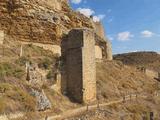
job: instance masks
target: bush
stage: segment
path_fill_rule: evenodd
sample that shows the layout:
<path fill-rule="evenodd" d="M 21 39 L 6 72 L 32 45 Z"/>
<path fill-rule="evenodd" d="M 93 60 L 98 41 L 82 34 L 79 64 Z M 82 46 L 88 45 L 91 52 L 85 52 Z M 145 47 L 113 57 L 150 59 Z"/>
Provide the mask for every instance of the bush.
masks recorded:
<path fill-rule="evenodd" d="M 51 59 L 47 58 L 43 59 L 38 65 L 39 68 L 48 69 L 52 67 L 50 66 L 54 63 L 53 62 Z"/>
<path fill-rule="evenodd" d="M 25 65 L 27 61 L 31 62 L 29 58 L 27 57 L 23 57 L 25 56 L 21 57 L 17 60 L 16 59 L 16 63 L 20 65 L 20 66 L 24 66 Z"/>
<path fill-rule="evenodd" d="M 0 63 L 0 78 L 4 77 L 5 76 L 13 76 L 11 77 L 21 78 L 24 74 L 25 73 L 24 70 L 17 66 L 9 63 Z"/>
<path fill-rule="evenodd" d="M 54 75 L 52 70 L 50 70 L 47 75 L 47 77 L 46 75 L 47 79 L 51 79 L 49 80 L 54 79 Z"/>

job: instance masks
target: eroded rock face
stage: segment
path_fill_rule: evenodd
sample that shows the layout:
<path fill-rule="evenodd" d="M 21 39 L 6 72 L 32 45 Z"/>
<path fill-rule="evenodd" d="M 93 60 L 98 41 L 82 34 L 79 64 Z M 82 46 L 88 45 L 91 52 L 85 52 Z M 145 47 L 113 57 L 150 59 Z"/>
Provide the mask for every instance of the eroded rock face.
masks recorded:
<path fill-rule="evenodd" d="M 4 1 L 0 1 L 0 29 L 5 31 L 6 35 L 10 35 L 13 40 L 32 42 L 47 43 L 55 44 L 59 44 L 61 40 L 61 36 L 65 33 L 66 33 L 71 29 L 75 27 L 92 27 L 92 25 L 89 18 L 87 18 L 80 14 L 71 10 L 67 1 L 68 0 L 2 0 Z M 51 4 L 54 3 L 56 4 Z"/>

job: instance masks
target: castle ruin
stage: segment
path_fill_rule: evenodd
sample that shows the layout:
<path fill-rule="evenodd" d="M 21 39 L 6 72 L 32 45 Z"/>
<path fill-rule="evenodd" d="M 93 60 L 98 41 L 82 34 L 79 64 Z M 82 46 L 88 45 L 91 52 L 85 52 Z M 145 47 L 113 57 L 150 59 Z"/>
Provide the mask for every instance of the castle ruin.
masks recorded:
<path fill-rule="evenodd" d="M 79 102 L 83 102 L 87 103 L 96 100 L 96 66 L 96 59 L 100 60 L 100 61 L 104 59 L 108 60 L 112 60 L 112 52 L 111 43 L 106 39 L 104 29 L 100 22 L 94 22 L 91 19 L 72 11 L 67 4 L 68 0 L 12 0 L 11 4 L 9 0 L 5 1 L 2 1 L 0 5 L 0 14 L 2 14 L 0 23 L 0 29 L 3 31 L 0 31 L 0 44 L 2 44 L 4 40 L 4 32 L 6 33 L 5 36 L 9 38 L 9 40 L 18 41 L 22 44 L 31 44 L 42 47 L 44 49 L 52 51 L 55 54 L 61 55 L 63 67 L 57 75 L 57 80 L 62 79 L 56 83 L 61 85 L 60 87 L 62 92 L 70 96 L 74 99 Z M 8 9 L 8 5 L 14 6 L 12 10 Z M 66 7 L 70 11 L 68 14 L 66 11 Z M 62 38 L 65 33 L 66 37 Z M 66 40 L 61 40 L 61 38 L 64 39 Z M 60 47 L 61 41 L 62 43 Z"/>
<path fill-rule="evenodd" d="M 96 73 L 95 54 L 95 41 L 94 34 L 93 30 L 87 29 L 74 29 L 69 32 L 67 41 L 65 41 L 65 52 L 61 54 L 63 55 L 65 60 L 65 64 L 66 68 L 65 67 L 67 81 L 66 86 L 67 84 L 66 88 L 67 94 L 73 99 L 78 102 L 84 102 L 86 103 L 91 102 L 96 100 Z"/>

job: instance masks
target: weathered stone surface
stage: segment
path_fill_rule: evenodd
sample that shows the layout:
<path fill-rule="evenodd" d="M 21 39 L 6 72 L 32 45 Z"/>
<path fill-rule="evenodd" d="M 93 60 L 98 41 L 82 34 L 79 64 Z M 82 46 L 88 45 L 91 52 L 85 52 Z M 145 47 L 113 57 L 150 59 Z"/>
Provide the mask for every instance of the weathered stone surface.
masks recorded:
<path fill-rule="evenodd" d="M 112 46 L 110 41 L 107 41 L 106 44 L 106 48 L 107 60 L 113 60 L 112 50 Z"/>
<path fill-rule="evenodd" d="M 99 35 L 95 34 L 95 38 L 96 44 L 95 45 L 100 47 L 102 51 L 102 58 L 108 60 L 112 60 L 113 59 L 112 54 L 112 47 L 110 41 L 104 38 L 101 38 Z"/>
<path fill-rule="evenodd" d="M 65 56 L 65 60 L 67 75 L 67 91 L 68 95 L 78 102 L 90 102 L 96 100 L 96 78 L 95 74 L 96 70 L 95 65 L 95 46 L 94 33 L 92 30 L 86 29 L 75 29 L 71 30 L 68 36 L 68 40 L 66 43 L 66 47 Z"/>
<path fill-rule="evenodd" d="M 102 59 L 103 58 L 102 54 L 102 50 L 101 47 L 96 45 L 95 48 L 95 55 L 96 59 Z"/>
<path fill-rule="evenodd" d="M 0 29 L 0 44 L 3 44 L 4 40 L 4 31 L 1 31 Z"/>
<path fill-rule="evenodd" d="M 3 0 L 1 1 L 0 2 L 0 27 L 6 34 L 7 35 L 11 36 L 10 38 L 17 41 L 37 42 L 39 43 L 60 44 L 61 38 L 63 34 L 68 32 L 71 29 L 75 27 L 90 27 L 91 29 L 92 25 L 90 19 L 87 18 L 82 15 L 79 15 L 79 13 L 72 11 L 70 8 L 67 0 Z"/>
<path fill-rule="evenodd" d="M 43 92 L 40 92 L 36 90 L 33 89 L 32 92 L 32 94 L 36 97 L 37 101 L 37 108 L 39 111 L 43 111 L 49 109 L 51 109 L 51 104 L 49 100 L 45 94 L 43 90 L 41 91 Z"/>
<path fill-rule="evenodd" d="M 31 85 L 39 88 L 40 87 L 43 85 L 46 79 L 46 76 L 40 73 L 40 72 L 37 65 L 36 64 L 32 64 L 32 66 L 28 61 L 26 64 L 26 75 L 27 73 L 26 79 L 29 83 Z"/>
<path fill-rule="evenodd" d="M 28 42 L 21 42 L 21 44 L 31 44 L 36 46 L 41 47 L 46 50 L 48 50 L 52 52 L 54 53 L 52 54 L 55 54 L 59 56 L 61 56 L 61 49 L 60 45 L 44 44 L 40 43 Z"/>
<path fill-rule="evenodd" d="M 105 37 L 105 32 L 103 26 L 101 22 L 93 22 L 94 29 L 97 35 L 102 38 L 104 39 Z"/>

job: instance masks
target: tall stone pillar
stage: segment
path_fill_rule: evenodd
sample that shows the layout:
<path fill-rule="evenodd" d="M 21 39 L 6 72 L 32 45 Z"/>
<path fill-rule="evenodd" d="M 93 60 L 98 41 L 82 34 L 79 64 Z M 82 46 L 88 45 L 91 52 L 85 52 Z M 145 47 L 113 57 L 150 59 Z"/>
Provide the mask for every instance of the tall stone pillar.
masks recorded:
<path fill-rule="evenodd" d="M 4 40 L 4 31 L 1 31 L 0 29 L 0 44 L 3 44 Z"/>
<path fill-rule="evenodd" d="M 65 53 L 66 58 L 66 62 L 67 80 L 67 93 L 71 98 L 77 102 L 83 103 L 82 102 L 86 103 L 91 102 L 96 100 L 96 73 L 95 54 L 95 42 L 94 33 L 92 30 L 88 29 L 74 29 L 70 31 L 68 35 L 67 48 Z"/>
<path fill-rule="evenodd" d="M 113 60 L 112 50 L 112 46 L 110 41 L 107 41 L 106 44 L 106 48 L 107 60 Z"/>

